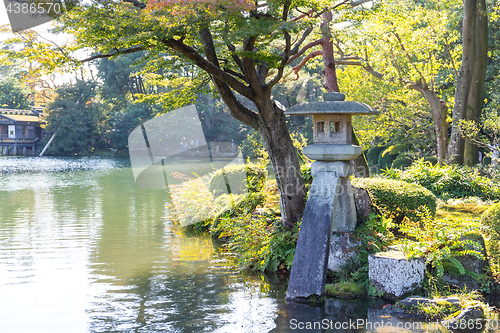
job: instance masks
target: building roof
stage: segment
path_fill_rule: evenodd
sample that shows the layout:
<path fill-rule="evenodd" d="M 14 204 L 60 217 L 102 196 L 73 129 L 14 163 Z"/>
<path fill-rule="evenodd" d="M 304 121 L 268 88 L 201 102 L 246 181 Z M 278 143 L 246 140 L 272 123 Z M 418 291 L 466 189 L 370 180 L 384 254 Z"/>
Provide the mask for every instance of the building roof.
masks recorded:
<path fill-rule="evenodd" d="M 9 115 L 4 114 L 0 114 L 0 116 L 11 120 L 17 122 L 40 122 L 40 118 L 38 116 L 30 115 L 13 115 L 9 114 Z"/>
<path fill-rule="evenodd" d="M 34 122 L 39 123 L 43 121 L 39 117 L 39 110 L 35 110 L 35 108 L 32 110 L 5 109 L 4 109 L 0 109 L 0 116 L 9 119 L 10 121 L 17 122 Z"/>

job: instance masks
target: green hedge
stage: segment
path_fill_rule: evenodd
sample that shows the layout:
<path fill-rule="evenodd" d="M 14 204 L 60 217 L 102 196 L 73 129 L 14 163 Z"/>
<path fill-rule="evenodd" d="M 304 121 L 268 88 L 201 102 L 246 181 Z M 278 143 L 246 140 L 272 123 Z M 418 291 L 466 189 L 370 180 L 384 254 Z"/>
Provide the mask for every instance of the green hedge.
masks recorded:
<path fill-rule="evenodd" d="M 412 164 L 412 159 L 408 156 L 404 155 L 400 155 L 393 161 L 392 166 L 392 168 L 404 169 Z"/>
<path fill-rule="evenodd" d="M 378 165 L 380 169 L 380 170 L 390 168 L 393 162 L 396 158 L 399 155 L 388 153 L 384 153 L 386 154 L 380 154 L 378 161 Z"/>
<path fill-rule="evenodd" d="M 430 213 L 433 219 L 436 211 L 436 198 L 434 194 L 420 185 L 393 180 L 378 178 L 352 178 L 352 185 L 366 189 L 370 196 L 374 205 L 385 215 L 394 219 L 394 223 L 401 223 L 406 216 L 411 220 L 417 221 L 421 212 L 419 208 L 424 205 Z"/>
<path fill-rule="evenodd" d="M 487 248 L 490 261 L 493 266 L 498 270 L 500 267 L 500 203 L 496 203 L 488 208 L 481 216 L 481 223 L 485 226 L 487 226 L 486 232 L 489 237 L 486 243 Z"/>
<path fill-rule="evenodd" d="M 435 195 L 444 199 L 455 198 L 462 198 L 474 196 L 489 199 L 500 199 L 500 185 L 488 178 L 480 175 L 478 170 L 467 166 L 449 165 L 440 166 L 439 164 L 433 165 L 429 162 L 420 159 L 404 170 L 393 169 L 382 173 L 384 178 L 404 181 L 421 185 L 433 192 Z"/>
<path fill-rule="evenodd" d="M 366 154 L 367 162 L 372 165 L 377 164 L 380 154 L 387 149 L 387 146 L 372 146 L 374 147 L 369 148 Z"/>
<path fill-rule="evenodd" d="M 260 192 L 264 186 L 267 179 L 267 169 L 264 165 L 258 164 L 247 164 L 245 165 L 235 165 L 227 166 L 215 172 L 210 180 L 209 187 L 210 192 L 213 193 L 214 197 L 229 193 L 236 194 L 241 194 L 249 192 Z M 230 188 L 227 184 L 231 184 L 234 188 Z"/>

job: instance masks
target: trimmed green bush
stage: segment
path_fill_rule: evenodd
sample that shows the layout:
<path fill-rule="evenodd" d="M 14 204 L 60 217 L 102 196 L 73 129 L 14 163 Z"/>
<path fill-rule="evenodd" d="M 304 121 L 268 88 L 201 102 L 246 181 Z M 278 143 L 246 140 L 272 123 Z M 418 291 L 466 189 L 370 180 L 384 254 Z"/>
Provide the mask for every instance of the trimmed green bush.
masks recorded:
<path fill-rule="evenodd" d="M 420 207 L 425 206 L 433 218 L 435 216 L 436 208 L 436 198 L 434 194 L 420 185 L 407 183 L 402 181 L 398 181 L 380 178 L 353 178 L 351 182 L 354 186 L 363 188 L 367 190 L 373 203 L 384 215 L 393 219 L 395 223 L 401 223 L 406 216 L 411 220 L 418 221 L 422 212 Z"/>
<path fill-rule="evenodd" d="M 426 161 L 432 164 L 432 165 L 436 165 L 438 162 L 438 160 L 436 156 L 426 156 L 425 158 L 424 156 L 424 161 Z"/>
<path fill-rule="evenodd" d="M 482 215 L 480 220 L 482 225 L 487 226 L 486 232 L 489 237 L 490 238 L 486 241 L 486 245 L 490 262 L 497 271 L 500 267 L 500 203 L 496 203 L 486 210 Z"/>
<path fill-rule="evenodd" d="M 267 168 L 261 164 L 247 164 L 245 165 L 235 165 L 227 166 L 215 172 L 212 177 L 209 184 L 209 191 L 216 197 L 217 197 L 223 194 L 241 194 L 249 192 L 260 192 L 264 186 L 267 179 Z M 231 183 L 231 188 L 227 185 Z"/>
<path fill-rule="evenodd" d="M 385 146 L 374 146 L 370 148 L 369 148 L 366 154 L 367 162 L 372 165 L 377 164 L 380 154 L 388 148 Z"/>
<path fill-rule="evenodd" d="M 392 164 L 392 162 L 396 159 L 397 155 L 389 153 L 384 153 L 386 154 L 380 154 L 378 161 L 379 168 L 382 170 L 383 169 L 390 168 Z"/>
<path fill-rule="evenodd" d="M 392 166 L 392 168 L 404 169 L 412 164 L 412 159 L 409 157 L 405 155 L 400 155 L 393 161 Z"/>
<path fill-rule="evenodd" d="M 446 200 L 450 198 L 462 198 L 475 196 L 487 199 L 500 199 L 500 185 L 488 178 L 480 175 L 478 170 L 467 166 L 449 165 L 440 166 L 439 164 L 433 165 L 429 162 L 420 159 L 404 170 L 393 169 L 382 173 L 385 178 L 404 181 L 421 185 L 433 192 L 437 196 Z"/>

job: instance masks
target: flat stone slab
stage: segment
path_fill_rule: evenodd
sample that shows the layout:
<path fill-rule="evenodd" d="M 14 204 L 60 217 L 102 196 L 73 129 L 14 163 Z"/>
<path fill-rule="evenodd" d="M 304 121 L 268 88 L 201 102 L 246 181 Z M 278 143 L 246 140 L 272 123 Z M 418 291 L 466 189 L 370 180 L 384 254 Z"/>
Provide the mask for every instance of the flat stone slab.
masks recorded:
<path fill-rule="evenodd" d="M 423 280 L 426 266 L 424 258 L 419 258 L 409 261 L 403 253 L 398 251 L 391 251 L 387 252 L 381 252 L 369 255 L 368 259 L 369 265 L 369 278 L 371 283 L 379 292 L 383 293 L 385 297 L 392 298 L 398 298 L 420 286 Z"/>
<path fill-rule="evenodd" d="M 321 295 L 324 291 L 330 243 L 331 227 L 331 220 L 338 191 L 339 179 L 333 172 L 320 172 L 313 180 L 309 194 L 298 238 L 287 291 L 286 298 L 292 300 L 302 298 L 306 298 L 311 295 Z"/>
<path fill-rule="evenodd" d="M 309 146 L 304 147 L 303 152 L 307 157 L 313 160 L 328 161 L 349 161 L 354 159 L 359 156 L 363 152 L 361 146 L 349 145 L 319 144 L 307 145 Z"/>

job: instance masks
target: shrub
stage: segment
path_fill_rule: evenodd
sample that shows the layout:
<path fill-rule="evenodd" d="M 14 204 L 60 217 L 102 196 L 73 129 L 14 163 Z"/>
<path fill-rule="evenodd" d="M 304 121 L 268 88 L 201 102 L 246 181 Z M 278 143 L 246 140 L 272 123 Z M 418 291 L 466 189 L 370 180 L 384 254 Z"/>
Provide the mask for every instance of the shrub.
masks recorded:
<path fill-rule="evenodd" d="M 367 162 L 372 165 L 377 164 L 380 154 L 388 147 L 382 146 L 374 146 L 370 148 L 369 148 L 366 154 Z"/>
<path fill-rule="evenodd" d="M 389 179 L 399 180 L 408 182 L 418 184 L 428 189 L 438 196 L 446 200 L 450 198 L 461 198 L 475 196 L 487 199 L 500 199 L 500 185 L 491 179 L 481 176 L 478 169 L 474 169 L 467 166 L 449 165 L 440 166 L 439 164 L 433 165 L 429 162 L 420 159 L 404 170 L 393 169 L 382 173 L 382 176 Z"/>
<path fill-rule="evenodd" d="M 379 168 L 382 170 L 383 169 L 390 168 L 390 165 L 391 167 L 393 161 L 396 159 L 397 155 L 389 153 L 383 153 L 381 154 L 380 155 L 378 161 Z"/>
<path fill-rule="evenodd" d="M 270 219 L 263 216 L 256 217 L 251 214 L 247 214 L 234 217 L 225 217 L 220 219 L 213 231 L 221 237 L 227 239 L 225 246 L 231 252 L 235 254 L 235 258 L 239 267 L 243 269 L 250 269 L 260 271 L 266 271 L 289 270 L 293 262 L 300 222 L 292 230 L 284 229 L 281 225 L 280 220 Z"/>
<path fill-rule="evenodd" d="M 262 164 L 248 164 L 244 165 L 235 165 L 227 166 L 215 172 L 210 180 L 209 187 L 209 191 L 216 197 L 226 193 L 241 194 L 248 192 L 257 192 L 261 191 L 267 179 L 267 168 Z M 228 187 L 230 183 L 232 187 Z"/>
<path fill-rule="evenodd" d="M 378 178 L 352 178 L 352 185 L 366 189 L 370 196 L 374 205 L 378 207 L 385 216 L 393 218 L 395 223 L 400 223 L 406 217 L 412 220 L 418 220 L 420 208 L 422 206 L 426 207 L 434 218 L 436 210 L 436 197 L 428 190 L 421 186 L 416 184 L 412 184 L 400 181 Z"/>
<path fill-rule="evenodd" d="M 400 169 L 404 169 L 412 164 L 412 159 L 408 156 L 404 155 L 400 155 L 393 161 L 391 169 L 392 167 L 393 169 L 397 168 Z"/>
<path fill-rule="evenodd" d="M 498 271 L 500 264 L 500 203 L 496 203 L 489 208 L 482 214 L 481 219 L 481 224 L 487 227 L 486 232 L 489 237 L 490 238 L 486 241 L 486 245 L 491 264 Z"/>
<path fill-rule="evenodd" d="M 431 163 L 432 165 L 436 165 L 438 162 L 438 160 L 436 156 L 426 156 L 425 158 L 424 156 L 424 161 Z"/>

